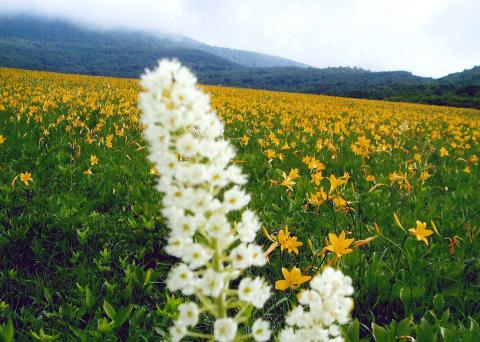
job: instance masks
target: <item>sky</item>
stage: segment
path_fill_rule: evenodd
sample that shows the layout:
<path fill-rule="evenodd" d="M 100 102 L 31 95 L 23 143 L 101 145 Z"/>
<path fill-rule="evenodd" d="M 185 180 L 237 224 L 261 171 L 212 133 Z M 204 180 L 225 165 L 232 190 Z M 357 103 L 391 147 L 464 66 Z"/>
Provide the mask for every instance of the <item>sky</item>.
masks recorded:
<path fill-rule="evenodd" d="M 480 0 L 0 0 L 0 13 L 28 13 L 63 18 L 98 28 L 125 28 L 186 36 L 211 45 L 261 52 L 288 58 L 317 67 L 356 66 L 375 71 L 405 70 L 421 76 L 438 77 L 480 65 Z"/>

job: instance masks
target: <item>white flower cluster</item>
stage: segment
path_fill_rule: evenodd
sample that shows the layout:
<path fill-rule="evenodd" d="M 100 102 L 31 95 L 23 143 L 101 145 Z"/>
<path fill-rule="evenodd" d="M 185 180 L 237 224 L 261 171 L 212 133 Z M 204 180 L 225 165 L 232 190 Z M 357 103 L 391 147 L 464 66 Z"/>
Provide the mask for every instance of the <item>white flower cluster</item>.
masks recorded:
<path fill-rule="evenodd" d="M 143 114 L 140 122 L 145 126 L 144 135 L 150 146 L 149 160 L 154 163 L 159 175 L 157 190 L 163 193 L 163 212 L 170 230 L 166 252 L 180 259 L 181 263 L 173 267 L 168 276 L 167 286 L 170 291 L 180 291 L 185 295 L 195 295 L 201 304 L 201 309 L 194 303 L 183 304 L 179 309 L 180 314 L 170 332 L 172 339 L 177 341 L 190 334 L 187 328 L 196 326 L 200 312 L 207 312 L 216 318 L 213 334 L 216 341 L 232 341 L 237 335 L 237 324 L 242 318 L 227 318 L 227 309 L 239 300 L 260 309 L 271 295 L 271 289 L 262 278 L 245 278 L 240 281 L 238 292 L 230 290 L 230 282 L 239 277 L 243 270 L 252 266 L 263 266 L 266 262 L 262 248 L 253 242 L 261 226 L 258 218 L 254 212 L 244 209 L 251 197 L 241 188 L 246 182 L 246 177 L 238 166 L 230 164 L 235 152 L 231 145 L 222 138 L 223 126 L 216 114 L 211 111 L 209 96 L 196 87 L 196 77 L 177 61 L 162 60 L 156 69 L 142 76 L 141 85 L 145 91 L 141 93 L 140 104 Z M 257 341 L 267 341 L 270 337 L 269 323 L 257 319 L 251 333 Z M 235 215 L 240 218 L 239 222 L 232 224 L 229 218 Z"/>
<path fill-rule="evenodd" d="M 350 314 L 353 307 L 353 301 L 352 297 L 353 292 L 352 281 L 350 277 L 345 276 L 341 271 L 328 267 L 322 273 L 315 276 L 310 283 L 310 289 L 302 292 L 299 297 L 299 305 L 287 315 L 286 320 L 288 327 L 282 330 L 279 336 L 281 342 L 312 341 L 335 341 L 339 342 L 344 340 L 340 333 L 340 325 L 346 324 L 350 319 Z"/>

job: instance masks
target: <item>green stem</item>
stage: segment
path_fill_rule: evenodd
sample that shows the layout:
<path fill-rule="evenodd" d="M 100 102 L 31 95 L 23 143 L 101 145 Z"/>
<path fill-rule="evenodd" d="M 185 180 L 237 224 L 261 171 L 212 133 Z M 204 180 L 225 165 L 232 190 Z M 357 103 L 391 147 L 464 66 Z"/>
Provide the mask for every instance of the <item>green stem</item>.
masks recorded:
<path fill-rule="evenodd" d="M 241 323 L 245 320 L 242 317 L 245 312 L 249 307 L 249 305 L 244 305 L 237 313 L 234 318 L 234 319 L 237 323 Z"/>
<path fill-rule="evenodd" d="M 214 337 L 210 334 L 207 334 L 194 332 L 192 331 L 188 331 L 186 335 L 192 337 L 200 338 L 205 339 L 211 339 Z"/>
<path fill-rule="evenodd" d="M 226 292 L 224 288 L 216 299 L 215 304 L 217 308 L 217 318 L 224 318 L 227 316 L 226 299 Z M 220 248 L 218 244 L 218 239 L 213 239 L 214 254 L 213 257 L 213 267 L 216 272 L 222 272 L 224 267 L 222 260 L 222 253 L 220 252 Z"/>
<path fill-rule="evenodd" d="M 251 334 L 244 335 L 239 337 L 234 340 L 235 342 L 244 340 L 251 339 L 253 336 L 253 334 L 249 333 Z"/>
<path fill-rule="evenodd" d="M 328 198 L 330 196 L 328 195 L 327 200 L 330 200 L 329 203 L 333 218 L 334 229 L 337 233 L 337 223 L 335 211 L 334 207 L 333 198 L 331 199 Z"/>
<path fill-rule="evenodd" d="M 316 268 L 316 271 L 319 271 L 325 260 L 328 254 L 328 252 L 325 252 L 323 257 L 319 265 L 314 267 Z M 316 259 L 317 260 L 318 260 L 318 256 L 314 258 Z"/>
<path fill-rule="evenodd" d="M 399 248 L 399 251 L 396 259 L 397 259 L 396 263 L 395 264 L 394 275 L 393 273 L 392 282 L 390 288 L 389 293 L 387 298 L 390 299 L 390 298 L 393 288 L 395 282 L 395 278 L 397 273 L 398 267 L 400 260 L 400 255 L 403 251 L 404 255 L 403 248 L 406 241 L 408 237 L 406 234 Z M 406 258 L 406 255 L 405 256 Z"/>
<path fill-rule="evenodd" d="M 202 304 L 203 308 L 210 313 L 215 316 L 216 312 L 216 308 L 215 306 L 209 299 L 202 295 L 198 293 L 196 295 L 199 300 Z"/>

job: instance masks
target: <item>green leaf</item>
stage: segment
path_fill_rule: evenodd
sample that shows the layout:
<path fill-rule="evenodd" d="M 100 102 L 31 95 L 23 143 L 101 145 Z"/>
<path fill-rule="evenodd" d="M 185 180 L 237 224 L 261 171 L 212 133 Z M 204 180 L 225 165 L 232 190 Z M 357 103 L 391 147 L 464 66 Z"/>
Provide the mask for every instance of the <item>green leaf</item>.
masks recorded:
<path fill-rule="evenodd" d="M 396 331 L 397 336 L 409 336 L 411 333 L 413 329 L 413 322 L 412 317 L 408 317 L 404 319 L 397 324 Z"/>
<path fill-rule="evenodd" d="M 93 293 L 89 288 L 87 285 L 85 288 L 85 303 L 88 310 L 91 310 L 93 307 L 95 303 L 95 297 Z"/>
<path fill-rule="evenodd" d="M 463 332 L 463 340 L 466 342 L 473 342 L 480 341 L 480 327 L 478 323 L 470 317 L 469 319 L 470 321 L 470 325 L 467 331 L 466 328 Z"/>
<path fill-rule="evenodd" d="M 124 323 L 129 317 L 132 311 L 133 307 L 133 305 L 130 305 L 128 306 L 118 310 L 118 312 L 116 313 L 114 321 L 115 321 L 115 326 L 118 327 L 119 327 L 124 324 Z"/>
<path fill-rule="evenodd" d="M 0 337 L 2 338 L 2 342 L 13 342 L 14 333 L 14 329 L 12 320 L 10 318 L 6 323 L 0 326 Z"/>
<path fill-rule="evenodd" d="M 450 317 L 450 312 L 448 308 L 447 310 L 445 310 L 441 318 L 441 322 L 444 324 L 448 324 Z"/>
<path fill-rule="evenodd" d="M 39 333 L 33 332 L 35 331 L 30 331 L 31 335 L 37 340 L 42 341 L 51 341 L 55 340 L 60 336 L 58 335 L 47 335 L 44 331 L 42 326 L 39 331 Z"/>
<path fill-rule="evenodd" d="M 456 330 L 456 329 L 442 327 L 441 329 L 442 339 L 443 337 L 443 342 L 455 342 L 459 340 L 459 336 Z"/>
<path fill-rule="evenodd" d="M 420 325 L 419 325 L 415 328 L 416 338 L 417 338 L 417 342 L 433 342 L 437 340 L 436 336 L 434 336 L 435 332 L 434 329 L 430 323 L 424 318 L 422 318 Z"/>
<path fill-rule="evenodd" d="M 346 334 L 347 341 L 352 342 L 358 342 L 360 337 L 360 324 L 357 318 L 351 322 L 350 323 L 348 326 Z"/>
<path fill-rule="evenodd" d="M 373 336 L 376 342 L 392 342 L 396 341 L 395 335 L 393 330 L 389 330 L 374 323 L 372 323 Z"/>
<path fill-rule="evenodd" d="M 111 320 L 114 320 L 116 315 L 116 311 L 112 305 L 106 300 L 104 300 L 103 304 L 103 308 L 106 313 Z"/>
<path fill-rule="evenodd" d="M 109 321 L 105 318 L 102 318 L 98 320 L 97 324 L 97 328 L 99 331 L 104 333 L 107 332 L 111 331 L 113 329 L 113 325 L 112 322 L 107 322 Z"/>
<path fill-rule="evenodd" d="M 475 333 L 476 335 L 474 336 L 478 336 L 479 340 L 480 338 L 480 326 L 473 318 L 469 317 L 470 321 L 470 328 L 468 329 L 471 333 Z"/>
<path fill-rule="evenodd" d="M 433 297 L 433 307 L 436 312 L 441 312 L 444 308 L 445 304 L 445 300 L 443 295 L 439 293 Z"/>
<path fill-rule="evenodd" d="M 70 328 L 76 337 L 82 342 L 87 342 L 88 340 L 87 333 L 82 330 L 78 328 L 70 326 Z"/>
<path fill-rule="evenodd" d="M 412 301 L 414 301 L 418 300 L 422 298 L 425 292 L 424 288 L 422 287 L 414 286 L 413 288 L 407 287 L 402 287 L 400 290 L 400 298 L 404 306 L 408 306 Z"/>
<path fill-rule="evenodd" d="M 44 296 L 48 304 L 52 304 L 52 294 L 51 289 L 47 288 L 49 287 L 45 287 L 43 288 Z"/>
<path fill-rule="evenodd" d="M 469 317 L 470 323 L 469 331 L 472 332 L 478 332 L 476 333 L 480 334 L 480 326 L 473 318 Z M 480 339 L 480 336 L 479 337 Z"/>

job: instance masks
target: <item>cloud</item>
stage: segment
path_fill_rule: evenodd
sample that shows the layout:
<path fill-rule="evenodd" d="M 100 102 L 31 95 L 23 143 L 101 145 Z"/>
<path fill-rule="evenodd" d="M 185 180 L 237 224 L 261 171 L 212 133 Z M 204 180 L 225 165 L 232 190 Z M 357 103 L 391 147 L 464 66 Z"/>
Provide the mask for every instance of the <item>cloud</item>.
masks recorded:
<path fill-rule="evenodd" d="M 32 13 L 65 18 L 91 26 L 102 28 L 127 28 L 184 35 L 213 45 L 257 51 L 286 57 L 319 67 L 336 66 L 358 66 L 374 70 L 407 70 L 420 75 L 437 77 L 468 68 L 480 63 L 480 22 L 477 18 L 480 13 L 480 3 L 476 0 L 342 0 L 232 0 L 228 1 L 216 0 L 68 0 L 2 0 L 0 12 Z"/>

